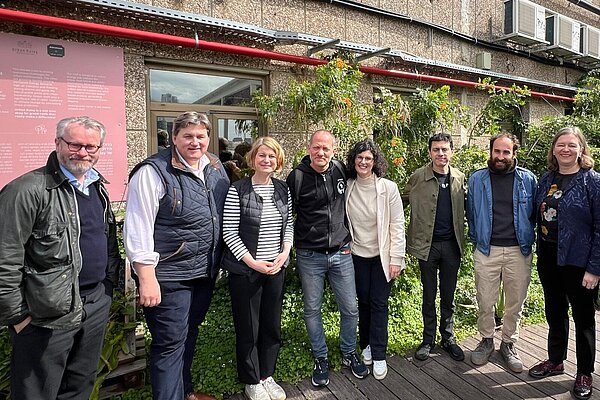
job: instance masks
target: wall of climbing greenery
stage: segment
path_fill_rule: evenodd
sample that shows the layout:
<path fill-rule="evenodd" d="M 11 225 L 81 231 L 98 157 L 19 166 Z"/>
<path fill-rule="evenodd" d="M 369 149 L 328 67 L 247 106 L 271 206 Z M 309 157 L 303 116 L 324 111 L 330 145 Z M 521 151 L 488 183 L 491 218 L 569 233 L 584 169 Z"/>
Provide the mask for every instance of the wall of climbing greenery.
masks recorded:
<path fill-rule="evenodd" d="M 352 62 L 334 56 L 328 64 L 316 68 L 314 79 L 292 79 L 284 92 L 273 96 L 258 94 L 254 99 L 258 114 L 268 126 L 283 114 L 293 117 L 298 129 L 308 133 L 317 127 L 332 130 L 338 138 L 340 159 L 344 159 L 345 151 L 357 140 L 374 135 L 390 163 L 389 178 L 397 182 L 401 190 L 412 172 L 428 161 L 427 140 L 431 133 L 441 131 L 455 133 L 460 131 L 467 136 L 466 145 L 456 149 L 453 164 L 468 174 L 485 166 L 488 155 L 488 150 L 468 145 L 507 128 L 526 139 L 519 155 L 519 163 L 539 175 L 544 171 L 546 154 L 553 134 L 564 125 L 578 125 L 587 135 L 595 155 L 600 155 L 600 72 L 592 71 L 582 81 L 570 115 L 544 118 L 540 123 L 526 125 L 521 112 L 530 95 L 529 88 L 514 85 L 508 89 L 500 89 L 490 80 L 481 80 L 481 90 L 489 96 L 487 103 L 474 115 L 453 97 L 449 87 L 422 88 L 409 95 L 395 94 L 384 88 L 377 89 L 372 102 L 360 102 L 359 93 L 365 77 Z M 199 336 L 193 370 L 196 389 L 221 397 L 241 391 L 242 387 L 237 381 L 235 366 L 235 338 L 225 275 L 217 284 L 212 304 Z M 292 262 L 287 272 L 282 322 L 283 342 L 275 379 L 294 383 L 311 375 L 313 361 L 303 319 L 302 294 L 299 278 Z M 403 354 L 419 345 L 422 333 L 421 302 L 421 289 L 418 264 L 409 256 L 406 271 L 395 281 L 390 299 L 389 354 Z M 456 297 L 457 308 L 455 326 L 457 338 L 461 339 L 476 333 L 476 309 L 473 273 L 472 247 L 468 245 L 461 266 Z M 326 289 L 323 307 L 326 338 L 330 351 L 330 361 L 334 369 L 341 368 L 341 360 L 337 350 L 339 346 L 339 315 L 332 292 Z M 544 321 L 542 290 L 534 268 L 533 276 L 523 315 L 523 323 L 539 323 Z M 3 328 L 0 332 L 0 398 L 9 398 L 10 348 L 7 330 Z M 111 322 L 114 326 L 107 338 L 108 347 L 100 369 L 110 367 L 114 349 L 122 345 L 119 335 L 122 330 L 132 328 Z M 151 399 L 151 390 L 147 385 L 114 398 L 123 400 Z M 125 307 L 114 317 L 120 322 L 127 311 Z"/>

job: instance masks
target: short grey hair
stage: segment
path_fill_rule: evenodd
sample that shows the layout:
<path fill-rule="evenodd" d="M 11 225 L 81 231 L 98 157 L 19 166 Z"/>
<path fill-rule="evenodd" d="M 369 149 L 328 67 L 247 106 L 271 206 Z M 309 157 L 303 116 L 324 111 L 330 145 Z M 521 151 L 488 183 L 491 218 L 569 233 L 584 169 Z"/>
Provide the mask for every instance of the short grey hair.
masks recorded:
<path fill-rule="evenodd" d="M 82 125 L 87 129 L 93 129 L 99 131 L 100 135 L 100 143 L 103 144 L 106 134 L 106 130 L 104 125 L 98 121 L 92 118 L 85 116 L 78 117 L 68 117 L 63 119 L 58 122 L 56 130 L 56 139 L 63 137 L 69 125 L 74 124 Z"/>
<path fill-rule="evenodd" d="M 207 130 L 209 136 L 210 136 L 211 124 L 206 114 L 193 111 L 189 111 L 183 113 L 177 117 L 174 121 L 173 126 L 173 131 L 172 135 L 175 136 L 179 133 L 180 130 L 185 128 L 191 125 L 203 125 Z"/>

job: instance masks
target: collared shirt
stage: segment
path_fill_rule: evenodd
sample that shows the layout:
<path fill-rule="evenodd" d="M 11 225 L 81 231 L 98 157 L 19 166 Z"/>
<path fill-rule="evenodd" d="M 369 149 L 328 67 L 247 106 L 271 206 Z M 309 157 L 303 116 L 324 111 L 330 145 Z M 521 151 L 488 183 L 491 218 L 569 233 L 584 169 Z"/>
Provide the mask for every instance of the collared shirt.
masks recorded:
<path fill-rule="evenodd" d="M 132 263 L 137 263 L 156 266 L 159 259 L 159 253 L 154 251 L 154 226 L 159 207 L 160 201 L 165 195 L 165 189 L 159 174 L 149 165 L 144 165 L 132 176 L 128 186 L 127 205 L 124 228 L 124 242 L 128 257 Z M 204 182 L 204 168 L 211 162 L 205 154 L 200 160 L 198 169 L 192 168 L 177 151 L 179 159 L 190 171 Z"/>
<path fill-rule="evenodd" d="M 98 172 L 92 168 L 84 174 L 84 180 L 83 184 L 79 182 L 77 178 L 69 171 L 62 165 L 59 166 L 61 170 L 68 179 L 71 185 L 78 190 L 86 195 L 89 195 L 89 186 L 100 179 Z"/>

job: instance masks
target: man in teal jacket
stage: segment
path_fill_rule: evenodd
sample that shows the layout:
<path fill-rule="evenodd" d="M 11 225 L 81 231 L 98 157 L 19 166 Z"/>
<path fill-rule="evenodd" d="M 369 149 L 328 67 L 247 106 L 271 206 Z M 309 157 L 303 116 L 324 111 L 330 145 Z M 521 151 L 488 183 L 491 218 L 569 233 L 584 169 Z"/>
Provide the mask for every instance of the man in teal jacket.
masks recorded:
<path fill-rule="evenodd" d="M 523 365 L 514 346 L 518 338 L 518 326 L 526 296 L 530 279 L 535 220 L 534 205 L 535 192 L 537 183 L 534 175 L 531 171 L 517 166 L 516 155 L 518 148 L 518 140 L 513 134 L 503 132 L 490 139 L 490 157 L 487 168 L 476 171 L 470 178 L 468 183 L 469 189 L 467 199 L 467 215 L 469 227 L 469 239 L 477 246 L 474 255 L 476 289 L 479 308 L 478 327 L 482 340 L 471 354 L 471 361 L 477 365 L 485 364 L 494 350 L 493 338 L 495 325 L 494 316 L 494 307 L 499 295 L 500 281 L 505 290 L 505 310 L 500 353 L 510 369 L 518 373 L 522 371 Z"/>

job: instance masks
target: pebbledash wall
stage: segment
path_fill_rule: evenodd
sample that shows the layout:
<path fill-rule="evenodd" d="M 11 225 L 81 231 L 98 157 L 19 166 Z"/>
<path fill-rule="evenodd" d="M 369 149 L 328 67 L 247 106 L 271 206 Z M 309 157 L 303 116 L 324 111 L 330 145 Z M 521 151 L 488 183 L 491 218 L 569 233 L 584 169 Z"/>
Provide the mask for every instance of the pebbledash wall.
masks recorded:
<path fill-rule="evenodd" d="M 381 48 L 391 48 L 382 54 L 360 61 L 362 65 L 389 70 L 397 70 L 475 82 L 488 73 L 502 85 L 523 84 L 538 92 L 570 97 L 574 95 L 574 85 L 590 66 L 540 50 L 542 45 L 528 46 L 499 40 L 504 36 L 505 5 L 503 0 L 366 0 L 362 1 L 270 0 L 140 0 L 133 2 L 110 0 L 38 0 L 18 1 L 0 1 L 0 8 L 177 36 L 238 45 L 306 57 L 308 49 L 327 40 L 340 39 L 336 49 L 355 49 L 358 56 Z M 170 127 L 170 121 L 181 112 L 192 109 L 209 113 L 215 126 L 211 151 L 219 152 L 217 137 L 230 137 L 230 148 L 247 138 L 247 133 L 240 132 L 255 124 L 256 112 L 243 102 L 257 86 L 272 94 L 282 91 L 293 76 L 311 76 L 314 67 L 293 63 L 79 32 L 72 30 L 11 22 L 0 19 L 0 31 L 123 48 L 125 56 L 126 131 L 129 169 L 157 149 L 157 130 Z M 566 0 L 535 0 L 535 4 L 589 26 L 600 28 L 599 0 L 586 1 L 587 9 Z M 393 90 L 406 91 L 437 85 L 426 80 L 397 78 L 369 73 L 361 90 L 361 100 L 371 101 L 377 86 L 383 85 Z M 554 98 L 532 97 L 525 108 L 525 118 L 533 122 L 544 116 L 564 113 L 571 103 Z M 268 133 L 282 142 L 288 154 L 294 154 L 306 141 L 306 132 L 296 132 L 289 121 L 277 120 Z M 161 90 L 160 84 L 172 83 L 183 76 L 192 80 L 181 82 L 210 82 L 216 89 L 211 91 L 199 87 L 196 101 L 186 101 L 181 94 Z M 452 86 L 452 94 L 475 113 L 486 100 L 485 94 L 465 86 Z M 489 71 L 478 70 L 477 58 L 491 61 Z M 457 138 L 464 140 L 464 132 L 456 132 Z M 266 133 L 265 127 L 259 126 L 260 133 Z"/>

